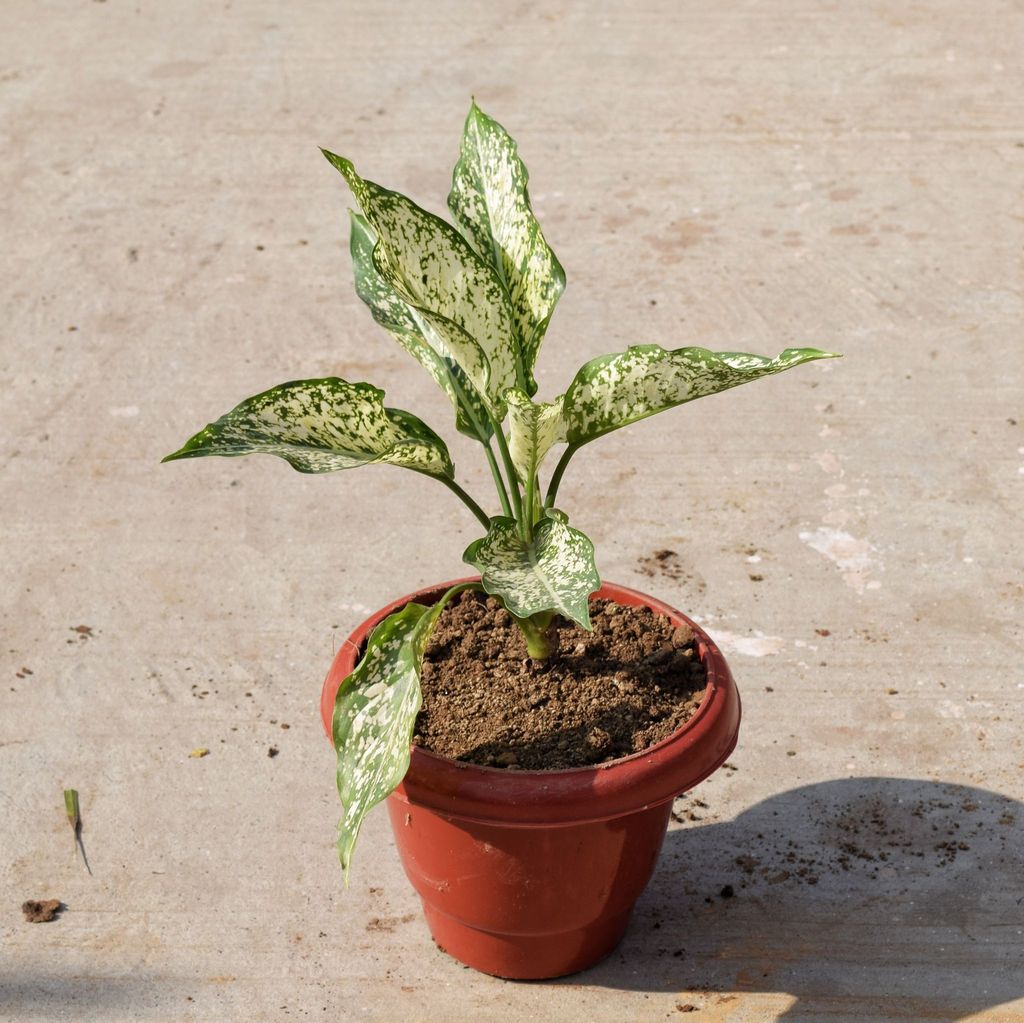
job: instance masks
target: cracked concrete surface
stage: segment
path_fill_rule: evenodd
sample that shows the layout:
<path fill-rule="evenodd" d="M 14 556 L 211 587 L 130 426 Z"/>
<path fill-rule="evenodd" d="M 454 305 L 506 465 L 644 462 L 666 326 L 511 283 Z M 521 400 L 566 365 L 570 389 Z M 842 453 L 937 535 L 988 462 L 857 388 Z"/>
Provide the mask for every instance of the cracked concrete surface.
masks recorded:
<path fill-rule="evenodd" d="M 1024 1021 L 1024 745 L 1021 738 L 1021 489 L 1024 485 L 1021 326 L 1024 12 L 1017 3 L 654 2 L 473 5 L 56 2 L 9 4 L 0 51 L 3 209 L 0 475 L 3 579 L 0 673 L 0 1020 L 461 1020 L 968 1021 Z M 316 717 L 319 686 L 337 643 L 370 610 L 415 587 L 454 576 L 476 523 L 442 487 L 387 467 L 305 478 L 273 459 L 156 464 L 193 431 L 246 396 L 286 379 L 331 374 L 371 381 L 451 438 L 447 400 L 371 320 L 351 289 L 343 183 L 315 151 L 318 144 L 353 157 L 362 172 L 441 210 L 470 94 L 520 140 L 537 212 L 570 282 L 540 356 L 541 397 L 557 394 L 582 360 L 640 342 L 768 352 L 807 342 L 846 354 L 632 426 L 578 455 L 559 501 L 596 543 L 602 575 L 679 605 L 722 639 L 744 698 L 745 721 L 733 763 L 680 803 L 661 861 L 622 947 L 601 966 L 554 984 L 509 984 L 469 972 L 433 948 L 379 810 L 367 820 L 348 893 L 334 855 L 333 757 Z M 76 858 L 60 792 L 78 788 L 92 877 Z M 487 469 L 460 437 L 451 442 L 461 480 L 484 494 Z M 24 923 L 21 902 L 54 897 L 67 909 L 50 924 Z"/>

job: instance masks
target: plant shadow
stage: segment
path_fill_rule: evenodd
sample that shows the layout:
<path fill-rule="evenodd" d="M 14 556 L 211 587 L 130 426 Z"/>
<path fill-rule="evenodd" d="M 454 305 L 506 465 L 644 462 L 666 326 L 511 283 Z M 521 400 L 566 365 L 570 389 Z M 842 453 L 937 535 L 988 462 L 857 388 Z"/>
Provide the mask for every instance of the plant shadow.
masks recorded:
<path fill-rule="evenodd" d="M 792 1003 L 777 1016 L 759 1014 L 756 1018 L 819 1023 L 841 1019 L 887 1023 L 898 1020 L 958 1021 L 973 1013 L 1024 997 L 1024 804 L 994 792 L 967 786 L 888 777 L 828 781 L 787 791 L 748 808 L 732 820 L 716 821 L 698 792 L 678 799 L 674 816 L 683 825 L 670 828 L 655 875 L 638 904 L 629 932 L 616 954 L 586 972 L 556 983 L 676 993 L 701 1008 L 728 1003 L 741 993 L 786 994 Z M 1005 1020 L 1024 1018 L 1013 1011 Z"/>

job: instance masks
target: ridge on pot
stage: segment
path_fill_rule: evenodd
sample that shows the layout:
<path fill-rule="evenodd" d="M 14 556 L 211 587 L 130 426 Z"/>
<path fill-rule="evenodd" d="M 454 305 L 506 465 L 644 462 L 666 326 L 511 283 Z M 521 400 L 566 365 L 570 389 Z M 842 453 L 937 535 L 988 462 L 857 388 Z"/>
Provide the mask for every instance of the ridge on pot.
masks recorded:
<path fill-rule="evenodd" d="M 508 771 L 450 760 L 413 746 L 408 774 L 386 802 L 404 869 L 420 896 L 436 944 L 469 966 L 503 977 L 534 980 L 582 970 L 606 955 L 620 942 L 634 904 L 651 876 L 667 827 L 673 799 L 700 782 L 724 762 L 736 744 L 740 715 L 739 695 L 722 654 L 700 626 L 663 603 L 631 589 L 605 583 L 595 596 L 652 610 L 694 630 L 699 655 L 707 670 L 707 686 L 698 711 L 685 725 L 665 740 L 629 757 L 590 767 L 545 771 Z M 413 593 L 381 609 L 358 627 L 340 649 L 323 685 L 320 714 L 329 737 L 337 688 L 352 671 L 369 634 L 378 623 L 413 600 L 429 604 L 453 586 L 473 580 L 460 580 Z"/>

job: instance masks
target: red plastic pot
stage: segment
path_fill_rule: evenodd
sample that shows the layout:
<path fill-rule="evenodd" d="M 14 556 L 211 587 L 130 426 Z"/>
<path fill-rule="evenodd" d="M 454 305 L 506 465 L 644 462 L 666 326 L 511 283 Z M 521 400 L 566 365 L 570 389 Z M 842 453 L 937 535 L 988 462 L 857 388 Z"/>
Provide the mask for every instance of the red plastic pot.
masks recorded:
<path fill-rule="evenodd" d="M 449 760 L 413 746 L 408 773 L 386 802 L 404 869 L 420 896 L 435 942 L 458 960 L 487 974 L 516 979 L 550 978 L 580 971 L 612 952 L 624 934 L 632 908 L 650 878 L 665 835 L 674 797 L 698 784 L 726 761 L 736 743 L 740 718 L 740 698 L 724 658 L 709 636 L 685 615 L 644 594 L 606 582 L 596 595 L 622 604 L 646 607 L 694 630 L 698 652 L 707 670 L 707 690 L 696 714 L 679 731 L 641 753 L 593 767 L 550 771 L 508 771 Z M 337 688 L 355 667 L 363 645 L 376 623 L 411 601 L 432 605 L 453 582 L 405 595 L 364 621 L 340 648 L 324 683 L 320 710 L 329 738 Z"/>

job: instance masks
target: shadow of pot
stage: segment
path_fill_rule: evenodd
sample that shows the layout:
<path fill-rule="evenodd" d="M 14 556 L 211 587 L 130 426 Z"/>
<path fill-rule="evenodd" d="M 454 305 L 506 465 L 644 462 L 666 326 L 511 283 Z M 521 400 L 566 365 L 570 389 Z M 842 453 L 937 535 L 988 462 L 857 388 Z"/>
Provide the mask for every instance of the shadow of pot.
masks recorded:
<path fill-rule="evenodd" d="M 386 802 L 405 872 L 420 896 L 433 937 L 439 946 L 465 964 L 495 976 L 519 979 L 551 978 L 583 970 L 609 954 L 622 938 L 635 903 L 651 877 L 665 834 L 674 798 L 706 778 L 726 760 L 736 744 L 740 717 L 740 698 L 721 652 L 697 623 L 655 599 L 623 587 L 605 583 L 595 596 L 622 604 L 646 607 L 694 630 L 698 655 L 707 670 L 707 687 L 698 711 L 680 730 L 639 754 L 591 767 L 552 771 L 508 771 L 449 760 L 413 746 L 408 773 Z M 360 625 L 340 648 L 324 684 L 320 712 L 329 736 L 337 689 L 354 668 L 364 643 L 377 623 L 413 600 L 432 605 L 454 582 L 411 593 L 379 611 Z"/>
<path fill-rule="evenodd" d="M 972 786 L 900 777 L 863 777 L 823 781 L 780 792 L 747 807 L 732 819 L 715 819 L 715 787 L 707 786 L 689 809 L 702 819 L 670 830 L 657 872 L 638 906 L 621 951 L 575 981 L 589 986 L 672 994 L 720 1018 L 797 1021 L 856 1020 L 860 1023 L 981 1021 L 1016 1023 L 1024 1019 L 1024 804 L 1003 794 Z M 727 885 L 733 897 L 721 897 Z"/>

